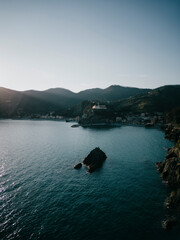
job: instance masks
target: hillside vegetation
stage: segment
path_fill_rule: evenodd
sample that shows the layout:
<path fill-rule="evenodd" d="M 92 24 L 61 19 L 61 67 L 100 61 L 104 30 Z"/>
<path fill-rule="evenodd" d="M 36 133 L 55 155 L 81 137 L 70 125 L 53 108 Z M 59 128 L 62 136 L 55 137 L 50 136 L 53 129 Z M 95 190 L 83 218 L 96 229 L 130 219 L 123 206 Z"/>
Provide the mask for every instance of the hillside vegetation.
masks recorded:
<path fill-rule="evenodd" d="M 180 85 L 172 85 L 170 86 L 164 86 L 148 92 L 148 93 L 137 96 L 127 99 L 125 99 L 121 101 L 115 102 L 112 104 L 115 108 L 116 110 L 125 111 L 130 112 L 128 111 L 137 112 L 153 112 L 157 111 L 162 112 L 168 112 L 172 110 L 174 108 L 176 108 L 180 106 Z"/>
<path fill-rule="evenodd" d="M 31 114 L 46 114 L 50 112 L 54 112 L 61 115 L 73 116 L 82 115 L 85 108 L 91 108 L 93 102 L 102 102 L 108 105 L 108 107 L 111 111 L 119 113 L 124 112 L 132 112 L 136 113 L 147 112 L 162 112 L 166 113 L 168 121 L 179 122 L 180 118 L 180 85 L 174 85 L 164 86 L 153 90 L 149 89 L 142 89 L 118 86 L 116 84 L 105 89 L 101 89 L 97 88 L 85 90 L 78 93 L 75 93 L 66 89 L 60 88 L 49 89 L 44 91 L 37 91 L 33 90 L 25 91 L 16 91 L 4 88 L 0 88 L 0 117 L 6 117 L 27 116 Z"/>
<path fill-rule="evenodd" d="M 36 114 L 34 113 L 40 114 L 44 114 L 50 112 L 56 111 L 61 114 L 65 114 L 67 111 L 67 109 L 86 100 L 111 101 L 117 100 L 144 93 L 150 90 L 145 89 L 130 88 L 118 86 L 111 86 L 105 89 L 90 89 L 76 93 L 66 89 L 60 88 L 49 89 L 44 91 L 37 91 L 33 90 L 25 91 L 16 91 L 4 88 L 0 88 L 0 117 L 11 117 L 19 115 L 24 116 L 22 115 Z"/>

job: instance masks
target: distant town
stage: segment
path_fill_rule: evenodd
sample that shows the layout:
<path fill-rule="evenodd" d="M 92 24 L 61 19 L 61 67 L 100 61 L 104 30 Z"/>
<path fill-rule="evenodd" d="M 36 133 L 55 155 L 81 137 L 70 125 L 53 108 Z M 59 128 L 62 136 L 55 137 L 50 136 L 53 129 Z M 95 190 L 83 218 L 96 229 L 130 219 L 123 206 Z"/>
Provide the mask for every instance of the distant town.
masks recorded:
<path fill-rule="evenodd" d="M 102 104 L 98 103 L 96 103 L 90 107 L 86 108 L 81 116 L 71 117 L 56 115 L 55 112 L 51 112 L 46 114 L 31 114 L 27 116 L 17 116 L 16 119 L 30 119 L 49 120 L 53 120 L 71 122 L 76 122 L 81 125 L 83 126 L 104 125 L 112 125 L 117 126 L 125 124 L 144 125 L 148 127 L 150 127 L 156 125 L 162 126 L 165 123 L 164 114 L 163 112 L 158 112 L 150 113 L 146 112 L 140 113 L 127 112 L 129 113 L 119 112 L 113 112 L 107 105 L 103 104 Z"/>

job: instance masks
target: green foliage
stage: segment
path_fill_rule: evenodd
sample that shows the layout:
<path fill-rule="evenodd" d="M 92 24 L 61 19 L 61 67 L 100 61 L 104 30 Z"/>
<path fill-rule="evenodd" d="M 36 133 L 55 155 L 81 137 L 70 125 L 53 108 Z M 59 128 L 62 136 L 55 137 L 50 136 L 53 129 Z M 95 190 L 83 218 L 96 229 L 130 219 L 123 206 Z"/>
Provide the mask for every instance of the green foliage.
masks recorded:
<path fill-rule="evenodd" d="M 180 149 L 180 138 L 176 143 L 176 145 L 175 146 Z"/>

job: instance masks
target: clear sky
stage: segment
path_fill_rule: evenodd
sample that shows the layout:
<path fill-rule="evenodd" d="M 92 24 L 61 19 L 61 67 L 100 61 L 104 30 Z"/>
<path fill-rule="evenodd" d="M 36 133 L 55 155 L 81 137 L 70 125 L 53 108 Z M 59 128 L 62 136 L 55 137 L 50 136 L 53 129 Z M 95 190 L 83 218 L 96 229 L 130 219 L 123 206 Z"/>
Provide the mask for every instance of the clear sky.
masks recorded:
<path fill-rule="evenodd" d="M 96 87 L 104 88 L 114 84 L 147 88 L 155 88 L 162 85 L 173 84 L 180 84 L 180 0 L 0 0 L 0 86 L 18 90 L 36 89 L 42 90 L 54 87 L 60 87 L 67 88 L 76 92 L 84 89 Z"/>

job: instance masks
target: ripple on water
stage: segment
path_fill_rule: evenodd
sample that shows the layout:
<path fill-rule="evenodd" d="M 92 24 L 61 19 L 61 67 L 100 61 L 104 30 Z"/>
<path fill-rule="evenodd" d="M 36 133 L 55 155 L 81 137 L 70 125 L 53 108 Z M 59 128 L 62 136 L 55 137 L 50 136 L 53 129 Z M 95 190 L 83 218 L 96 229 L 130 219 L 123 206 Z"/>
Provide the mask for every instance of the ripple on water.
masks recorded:
<path fill-rule="evenodd" d="M 124 127 L 113 129 L 85 129 L 81 128 L 73 129 L 67 123 L 28 121 L 4 121 L 0 126 L 1 133 L 0 138 L 0 150 L 3 154 L 3 164 L 0 168 L 0 225 L 2 240 L 13 239 L 43 239 L 84 240 L 101 239 L 105 240 L 128 239 L 136 239 L 140 240 L 149 239 L 167 240 L 168 236 L 161 230 L 161 221 L 166 213 L 163 203 L 167 193 L 167 189 L 161 182 L 159 175 L 154 167 L 154 163 L 163 159 L 165 155 L 165 149 L 173 144 L 163 138 L 163 133 L 155 129 L 148 129 L 132 127 Z M 87 174 L 87 169 L 83 166 L 78 172 L 73 169 L 74 164 L 81 161 L 96 146 L 102 147 L 108 157 L 102 168 L 92 174 Z M 177 240 L 178 233 L 171 231 L 171 240 Z"/>

